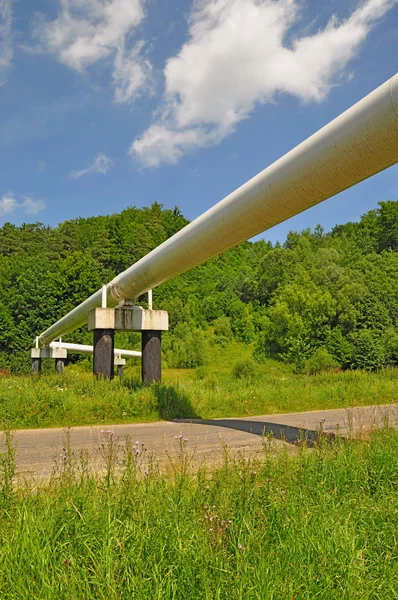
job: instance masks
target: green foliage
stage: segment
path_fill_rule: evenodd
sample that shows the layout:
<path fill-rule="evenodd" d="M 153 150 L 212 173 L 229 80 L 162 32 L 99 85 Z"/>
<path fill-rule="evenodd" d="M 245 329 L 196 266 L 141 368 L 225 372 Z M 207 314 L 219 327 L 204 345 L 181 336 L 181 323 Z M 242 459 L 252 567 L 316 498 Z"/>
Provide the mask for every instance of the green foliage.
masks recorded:
<path fill-rule="evenodd" d="M 174 328 L 174 333 L 164 334 L 163 350 L 166 362 L 169 367 L 176 368 L 194 368 L 205 364 L 207 357 L 207 341 L 202 331 L 194 327 L 193 323 L 181 323 Z"/>
<path fill-rule="evenodd" d="M 214 321 L 214 328 L 215 342 L 225 347 L 233 337 L 233 333 L 232 331 L 230 317 L 222 316 Z"/>
<path fill-rule="evenodd" d="M 379 369 L 386 363 L 385 349 L 380 338 L 375 335 L 371 330 L 363 329 L 357 333 L 354 339 L 354 344 L 352 360 L 352 367 L 372 371 Z"/>
<path fill-rule="evenodd" d="M 306 360 L 305 370 L 308 374 L 312 375 L 334 370 L 340 366 L 339 364 L 327 350 L 327 348 L 321 347 L 317 348 L 307 361 Z"/>
<path fill-rule="evenodd" d="M 398 320 L 398 202 L 388 201 L 363 216 L 359 222 L 336 226 L 331 233 L 325 233 L 320 226 L 300 232 L 290 232 L 284 244 L 272 244 L 263 240 L 254 243 L 246 242 L 163 284 L 153 292 L 155 307 L 168 310 L 170 319 L 170 333 L 163 336 L 166 363 L 172 367 L 194 368 L 208 362 L 211 353 L 239 342 L 254 345 L 253 358 L 262 365 L 270 358 L 293 364 L 297 372 L 302 372 L 308 359 L 320 348 L 324 348 L 343 368 L 378 369 L 381 365 L 398 365 L 397 335 Z M 157 202 L 150 207 L 142 208 L 130 207 L 118 214 L 67 221 L 54 228 L 37 223 L 17 227 L 7 222 L 0 230 L 0 367 L 17 372 L 29 371 L 28 352 L 36 336 L 118 273 L 132 264 L 187 224 L 179 209 L 165 209 Z M 91 335 L 82 327 L 64 340 L 90 344 Z M 139 347 L 138 337 L 118 334 L 117 346 Z M 86 360 L 72 355 L 71 362 Z M 146 297 L 137 301 L 145 305 Z"/>
<path fill-rule="evenodd" d="M 340 327 L 335 327 L 328 334 L 325 344 L 325 348 L 342 368 L 348 368 L 352 365 L 353 345 L 344 335 Z"/>
<path fill-rule="evenodd" d="M 232 370 L 232 374 L 235 379 L 242 380 L 252 380 L 256 373 L 256 366 L 252 360 L 246 360 L 244 361 L 240 361 L 235 363 Z"/>

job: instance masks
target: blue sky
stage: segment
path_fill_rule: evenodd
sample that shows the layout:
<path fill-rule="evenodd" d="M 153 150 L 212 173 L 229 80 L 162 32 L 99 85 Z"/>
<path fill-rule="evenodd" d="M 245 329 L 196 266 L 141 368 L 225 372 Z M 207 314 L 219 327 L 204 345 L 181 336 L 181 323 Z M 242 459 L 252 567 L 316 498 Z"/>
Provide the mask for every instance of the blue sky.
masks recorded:
<path fill-rule="evenodd" d="M 7 221 L 16 223 L 40 221 L 51 226 L 66 219 L 118 212 L 130 205 L 145 206 L 157 201 L 168 207 L 178 206 L 192 220 L 397 72 L 398 0 L 306 0 L 174 0 L 170 2 L 151 0 L 0 0 L 0 225 Z M 264 233 L 266 239 L 282 241 L 290 229 L 298 230 L 321 223 L 327 230 L 337 223 L 355 220 L 382 200 L 397 199 L 398 170 L 396 166 Z"/>

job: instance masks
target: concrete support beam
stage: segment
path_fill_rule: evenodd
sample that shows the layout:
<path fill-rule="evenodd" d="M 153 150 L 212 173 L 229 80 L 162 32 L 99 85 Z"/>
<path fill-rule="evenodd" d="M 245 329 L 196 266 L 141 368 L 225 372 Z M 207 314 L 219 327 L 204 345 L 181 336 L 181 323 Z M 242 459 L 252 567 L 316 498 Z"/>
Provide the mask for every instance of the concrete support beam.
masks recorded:
<path fill-rule="evenodd" d="M 60 375 L 63 375 L 64 373 L 65 363 L 65 359 L 61 358 L 56 358 L 55 361 L 55 372 Z"/>
<path fill-rule="evenodd" d="M 93 372 L 97 377 L 108 379 L 114 379 L 114 329 L 94 329 Z"/>
<path fill-rule="evenodd" d="M 62 374 L 64 370 L 65 361 L 67 357 L 67 350 L 62 348 L 46 346 L 42 348 L 31 348 L 32 369 L 33 373 L 39 374 L 41 370 L 42 359 L 51 359 L 55 360 L 55 369 L 57 373 Z"/>
<path fill-rule="evenodd" d="M 169 326 L 168 321 L 168 315 L 167 311 L 146 309 L 126 303 L 124 303 L 114 309 L 115 315 L 115 329 L 123 331 L 142 331 L 146 330 L 151 331 L 163 331 L 168 330 Z"/>
<path fill-rule="evenodd" d="M 142 379 L 144 383 L 161 382 L 161 331 L 168 330 L 168 313 L 165 311 L 144 309 L 134 305 L 130 302 L 124 302 L 114 309 L 105 307 L 92 309 L 89 313 L 88 320 L 88 329 L 94 332 L 94 373 L 98 376 L 112 379 L 114 375 L 114 362 L 113 358 L 114 346 L 114 331 L 142 331 Z M 119 368 L 117 364 L 118 374 L 120 374 Z"/>
<path fill-rule="evenodd" d="M 119 357 L 115 357 L 114 364 L 115 367 L 117 371 L 117 376 L 118 374 L 119 378 L 122 378 L 123 374 L 124 367 L 126 363 L 126 359 Z"/>
<path fill-rule="evenodd" d="M 114 379 L 114 344 L 115 322 L 115 312 L 113 308 L 107 308 L 103 307 L 93 309 L 88 316 L 88 330 L 94 332 L 93 353 L 93 372 L 97 377 L 101 377 L 107 379 Z"/>
<path fill-rule="evenodd" d="M 41 358 L 32 358 L 32 373 L 36 375 L 40 374 L 41 370 Z"/>
<path fill-rule="evenodd" d="M 155 331 L 147 330 L 142 332 L 142 382 L 148 384 L 161 382 L 161 331 Z"/>

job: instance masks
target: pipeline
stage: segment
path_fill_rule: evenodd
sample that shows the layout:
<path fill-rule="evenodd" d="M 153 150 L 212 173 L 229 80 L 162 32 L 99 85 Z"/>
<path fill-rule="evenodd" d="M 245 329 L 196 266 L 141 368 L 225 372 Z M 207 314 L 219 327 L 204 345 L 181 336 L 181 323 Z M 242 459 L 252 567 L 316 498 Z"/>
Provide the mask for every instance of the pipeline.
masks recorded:
<path fill-rule="evenodd" d="M 71 353 L 86 354 L 93 354 L 93 346 L 89 345 L 78 344 L 63 342 L 52 342 L 48 345 L 53 348 L 59 348 L 64 349 Z M 136 351 L 120 349 L 114 348 L 114 355 L 122 358 L 141 357 L 141 351 Z"/>
<path fill-rule="evenodd" d="M 222 252 L 266 230 L 364 180 L 398 162 L 398 73 L 389 80 L 239 188 L 111 281 L 106 287 L 106 302 L 108 306 L 116 306 L 121 300 L 133 300 L 164 282 L 181 274 Z M 103 304 L 102 289 L 98 291 L 50 327 L 39 336 L 39 345 L 45 345 L 83 325 L 90 310 Z"/>

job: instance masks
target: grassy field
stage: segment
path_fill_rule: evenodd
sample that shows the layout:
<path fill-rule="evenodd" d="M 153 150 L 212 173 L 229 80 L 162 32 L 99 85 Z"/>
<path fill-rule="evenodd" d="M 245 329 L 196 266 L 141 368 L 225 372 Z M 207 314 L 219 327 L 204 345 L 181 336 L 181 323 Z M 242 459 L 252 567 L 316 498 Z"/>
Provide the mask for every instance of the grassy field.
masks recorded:
<path fill-rule="evenodd" d="M 0 599 L 5 600 L 156 600 L 160 599 L 191 600 L 311 600 L 318 598 L 329 600 L 382 600 L 398 598 L 398 432 L 386 430 L 374 431 L 370 440 L 353 442 L 339 439 L 331 443 L 321 439 L 315 450 L 300 448 L 295 456 L 285 450 L 270 452 L 271 445 L 264 439 L 264 458 L 258 462 L 226 459 L 216 472 L 201 471 L 195 478 L 189 472 L 189 444 L 181 443 L 181 452 L 168 476 L 160 474 L 155 465 L 144 460 L 142 447 L 126 440 L 123 471 L 115 477 L 116 446 L 121 442 L 106 434 L 102 450 L 104 473 L 100 476 L 91 475 L 84 455 L 76 459 L 67 450 L 59 459 L 58 469 L 49 483 L 13 487 L 14 458 L 12 448 L 0 460 Z"/>
<path fill-rule="evenodd" d="M 237 345 L 218 350 L 211 365 L 193 370 L 180 370 L 164 369 L 162 386 L 144 387 L 140 385 L 138 367 L 133 365 L 126 369 L 126 375 L 122 381 L 96 381 L 91 373 L 74 366 L 67 367 L 64 377 L 48 374 L 39 377 L 23 376 L 0 377 L 0 428 L 26 428 L 75 426 L 79 425 L 149 421 L 182 417 L 195 417 L 210 418 L 242 416 L 394 403 L 398 400 L 398 369 L 388 369 L 375 373 L 352 371 L 327 373 L 316 375 L 295 375 L 287 365 L 273 361 L 254 366 L 255 372 L 249 378 L 237 379 L 232 376 L 233 366 L 237 359 L 246 360 L 251 354 L 246 345 Z"/>

